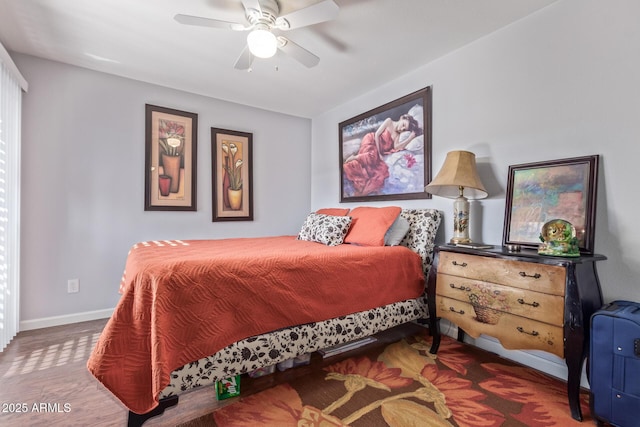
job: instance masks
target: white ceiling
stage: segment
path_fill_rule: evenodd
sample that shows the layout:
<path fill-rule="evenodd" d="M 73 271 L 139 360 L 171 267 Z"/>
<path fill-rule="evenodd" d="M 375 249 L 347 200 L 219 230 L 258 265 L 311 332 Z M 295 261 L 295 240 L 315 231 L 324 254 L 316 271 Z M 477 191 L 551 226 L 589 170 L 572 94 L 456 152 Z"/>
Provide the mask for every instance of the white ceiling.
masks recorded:
<path fill-rule="evenodd" d="M 320 57 L 319 65 L 309 69 L 281 53 L 268 60 L 255 59 L 251 72 L 236 70 L 233 65 L 246 44 L 246 33 L 227 30 L 181 25 L 172 18 L 178 13 L 245 23 L 242 0 L 0 0 L 0 42 L 9 50 L 216 98 L 303 117 L 313 117 L 394 79 L 551 4 L 557 0 L 335 0 L 341 10 L 335 20 L 285 32 L 288 38 Z M 318 2 L 318 0 L 280 0 L 282 15 Z"/>

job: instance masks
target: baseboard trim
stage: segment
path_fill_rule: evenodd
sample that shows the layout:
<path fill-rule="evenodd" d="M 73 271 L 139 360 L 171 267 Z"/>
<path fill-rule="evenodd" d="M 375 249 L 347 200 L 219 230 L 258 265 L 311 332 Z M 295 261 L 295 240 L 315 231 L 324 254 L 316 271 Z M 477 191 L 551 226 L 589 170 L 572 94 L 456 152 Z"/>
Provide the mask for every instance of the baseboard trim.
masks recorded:
<path fill-rule="evenodd" d="M 533 368 L 560 379 L 566 382 L 568 375 L 568 369 L 564 360 L 554 355 L 542 351 L 510 350 L 504 348 L 497 339 L 482 335 L 476 339 L 465 334 L 465 342 L 487 351 L 491 352 L 503 357 Z M 457 339 L 458 329 L 456 325 L 452 324 L 445 319 L 441 319 L 441 332 L 451 337 Z M 581 381 L 581 386 L 588 389 L 589 385 L 586 373 L 586 366 L 583 366 Z"/>
<path fill-rule="evenodd" d="M 20 321 L 19 328 L 20 331 L 25 331 L 63 325 L 82 322 L 107 318 L 111 317 L 114 311 L 114 307 L 110 309 L 106 309 L 72 314 L 68 315 L 56 316 L 44 318 Z"/>

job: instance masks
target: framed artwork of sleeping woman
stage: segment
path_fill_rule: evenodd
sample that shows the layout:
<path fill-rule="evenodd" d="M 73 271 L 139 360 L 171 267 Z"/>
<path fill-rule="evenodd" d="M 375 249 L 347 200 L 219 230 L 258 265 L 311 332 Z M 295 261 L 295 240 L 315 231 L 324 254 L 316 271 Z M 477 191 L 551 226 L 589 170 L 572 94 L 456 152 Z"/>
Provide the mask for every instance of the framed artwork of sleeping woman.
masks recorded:
<path fill-rule="evenodd" d="M 147 104 L 145 116 L 146 125 L 145 140 L 145 211 L 196 211 L 196 206 L 197 124 L 197 114 Z"/>
<path fill-rule="evenodd" d="M 423 189 L 431 181 L 431 105 L 432 101 L 431 87 L 427 87 L 345 121 L 339 124 L 340 202 L 418 199 L 428 199 L 432 196 Z"/>

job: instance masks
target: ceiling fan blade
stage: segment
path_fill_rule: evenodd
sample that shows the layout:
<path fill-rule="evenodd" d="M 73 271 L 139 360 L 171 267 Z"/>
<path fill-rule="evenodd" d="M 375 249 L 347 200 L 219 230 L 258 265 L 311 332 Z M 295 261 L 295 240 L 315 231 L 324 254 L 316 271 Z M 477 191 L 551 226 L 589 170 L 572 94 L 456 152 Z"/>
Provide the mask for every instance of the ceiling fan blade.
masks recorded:
<path fill-rule="evenodd" d="M 244 70 L 250 69 L 254 58 L 249 49 L 247 45 L 238 58 L 234 66 L 235 69 Z"/>
<path fill-rule="evenodd" d="M 245 25 L 238 23 L 219 20 L 214 19 L 188 15 L 181 14 L 177 14 L 173 17 L 176 21 L 182 24 L 208 27 L 224 29 L 230 29 L 238 31 L 247 30 L 251 28 L 251 26 L 245 27 Z"/>
<path fill-rule="evenodd" d="M 302 64 L 309 68 L 316 66 L 319 62 L 319 57 L 286 38 L 278 35 L 278 48 L 285 53 L 289 55 Z"/>
<path fill-rule="evenodd" d="M 251 10 L 251 9 L 256 10 L 262 13 L 262 9 L 259 0 L 242 0 L 242 3 L 246 11 Z"/>
<path fill-rule="evenodd" d="M 325 0 L 305 8 L 297 10 L 286 15 L 281 16 L 276 19 L 276 27 L 283 30 L 294 29 L 323 22 L 334 19 L 338 16 L 339 8 L 337 4 L 332 0 Z"/>

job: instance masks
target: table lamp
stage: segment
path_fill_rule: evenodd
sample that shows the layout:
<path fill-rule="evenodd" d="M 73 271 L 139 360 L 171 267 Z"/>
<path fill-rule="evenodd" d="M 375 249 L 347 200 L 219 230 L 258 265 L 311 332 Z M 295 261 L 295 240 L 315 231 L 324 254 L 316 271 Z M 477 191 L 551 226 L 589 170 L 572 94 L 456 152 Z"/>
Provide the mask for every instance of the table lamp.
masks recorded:
<path fill-rule="evenodd" d="M 438 196 L 455 199 L 454 204 L 454 215 L 453 219 L 454 229 L 454 234 L 450 241 L 451 244 L 464 243 L 470 243 L 469 232 L 469 205 L 468 198 L 475 199 L 481 199 L 489 196 L 477 173 L 475 154 L 467 151 L 452 151 L 446 154 L 445 162 L 436 177 L 425 187 L 425 191 Z"/>

